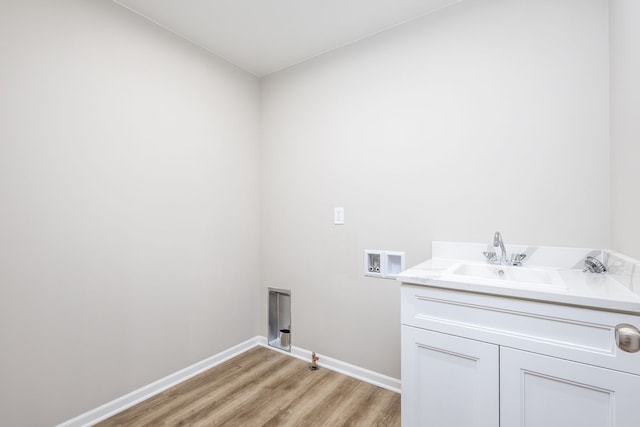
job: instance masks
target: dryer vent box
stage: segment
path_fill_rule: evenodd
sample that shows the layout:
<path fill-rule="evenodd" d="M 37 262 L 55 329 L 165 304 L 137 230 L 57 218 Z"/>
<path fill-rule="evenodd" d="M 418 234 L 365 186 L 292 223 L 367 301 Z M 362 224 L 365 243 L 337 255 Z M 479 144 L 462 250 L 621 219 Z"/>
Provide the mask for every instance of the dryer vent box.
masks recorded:
<path fill-rule="evenodd" d="M 291 350 L 291 291 L 282 289 L 268 288 L 268 344 L 273 347 L 290 352 Z"/>

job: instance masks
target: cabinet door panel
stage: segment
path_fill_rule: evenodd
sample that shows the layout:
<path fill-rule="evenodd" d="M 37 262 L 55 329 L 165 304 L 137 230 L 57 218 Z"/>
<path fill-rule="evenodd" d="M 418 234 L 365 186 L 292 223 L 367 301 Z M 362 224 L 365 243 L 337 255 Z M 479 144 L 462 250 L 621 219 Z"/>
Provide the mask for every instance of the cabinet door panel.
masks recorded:
<path fill-rule="evenodd" d="M 640 392 L 640 376 L 503 347 L 500 351 L 501 417 L 501 427 L 564 427 L 569 426 L 592 427 L 635 427 L 639 425 L 635 410 L 637 397 Z"/>
<path fill-rule="evenodd" d="M 402 326 L 402 426 L 407 427 L 472 427 L 497 427 L 499 420 L 499 346 L 406 326 Z"/>

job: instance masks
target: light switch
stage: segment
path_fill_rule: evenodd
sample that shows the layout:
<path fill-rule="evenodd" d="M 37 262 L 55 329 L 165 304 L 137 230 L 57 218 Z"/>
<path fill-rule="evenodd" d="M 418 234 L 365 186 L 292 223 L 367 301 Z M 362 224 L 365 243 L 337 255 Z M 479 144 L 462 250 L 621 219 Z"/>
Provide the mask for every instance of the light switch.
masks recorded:
<path fill-rule="evenodd" d="M 344 225 L 344 208 L 342 207 L 335 207 L 334 210 L 334 224 L 337 225 Z"/>

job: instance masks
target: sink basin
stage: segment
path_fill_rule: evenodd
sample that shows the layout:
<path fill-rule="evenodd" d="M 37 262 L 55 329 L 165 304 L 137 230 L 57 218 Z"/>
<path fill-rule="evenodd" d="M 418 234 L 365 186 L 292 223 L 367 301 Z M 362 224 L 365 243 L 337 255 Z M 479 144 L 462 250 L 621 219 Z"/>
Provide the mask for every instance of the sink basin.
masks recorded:
<path fill-rule="evenodd" d="M 452 275 L 464 276 L 470 278 L 474 278 L 515 282 L 526 284 L 544 285 L 551 286 L 565 287 L 564 283 L 557 273 L 554 271 L 535 268 L 482 264 L 470 264 L 464 263 L 455 267 L 451 272 Z"/>

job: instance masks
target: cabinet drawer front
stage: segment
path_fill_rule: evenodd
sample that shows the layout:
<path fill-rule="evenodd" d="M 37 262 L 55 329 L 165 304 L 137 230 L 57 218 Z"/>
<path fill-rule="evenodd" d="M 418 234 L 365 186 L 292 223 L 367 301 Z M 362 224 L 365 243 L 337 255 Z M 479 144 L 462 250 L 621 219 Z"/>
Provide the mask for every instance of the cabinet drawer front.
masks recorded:
<path fill-rule="evenodd" d="M 468 337 L 505 346 L 522 348 L 530 351 L 584 362 L 640 374 L 640 353 L 632 354 L 621 351 L 615 344 L 615 326 L 620 323 L 640 324 L 640 317 L 576 307 L 447 290 L 420 286 L 402 286 L 402 324 Z"/>

